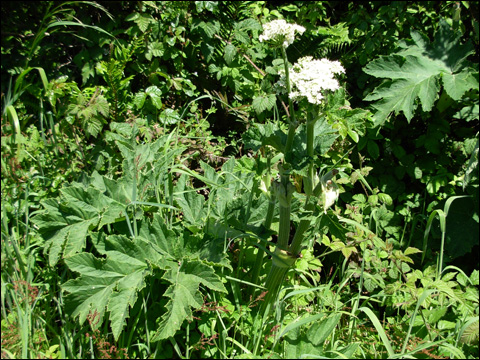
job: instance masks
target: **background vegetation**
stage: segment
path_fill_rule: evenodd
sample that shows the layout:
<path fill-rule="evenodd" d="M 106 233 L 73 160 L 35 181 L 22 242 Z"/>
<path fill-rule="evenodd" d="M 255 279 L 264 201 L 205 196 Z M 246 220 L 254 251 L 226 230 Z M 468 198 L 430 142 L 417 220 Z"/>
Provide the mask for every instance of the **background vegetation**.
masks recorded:
<path fill-rule="evenodd" d="M 478 358 L 479 275 L 478 242 L 478 57 L 479 51 L 478 2 L 456 1 L 392 2 L 280 1 L 24 2 L 2 1 L 1 264 L 2 358 L 313 358 L 326 357 L 371 358 Z M 325 213 L 319 207 L 309 213 L 298 210 L 303 194 L 300 169 L 291 211 L 294 228 L 307 218 L 311 222 L 300 257 L 287 274 L 272 313 L 262 319 L 261 307 L 265 296 L 262 285 L 271 265 L 270 257 L 278 230 L 278 209 L 270 226 L 263 226 L 270 196 L 260 190 L 266 175 L 276 177 L 274 136 L 284 133 L 281 103 L 271 94 L 281 56 L 258 40 L 264 23 L 281 18 L 307 29 L 286 51 L 291 64 L 304 55 L 341 61 L 346 70 L 342 89 L 329 96 L 317 162 L 324 170 L 338 169 L 339 201 Z"/>

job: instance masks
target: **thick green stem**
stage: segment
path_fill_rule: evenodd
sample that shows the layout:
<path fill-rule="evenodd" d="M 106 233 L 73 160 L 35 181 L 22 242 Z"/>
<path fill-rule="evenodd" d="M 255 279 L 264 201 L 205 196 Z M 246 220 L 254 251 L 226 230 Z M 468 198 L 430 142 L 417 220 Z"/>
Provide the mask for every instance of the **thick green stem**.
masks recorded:
<path fill-rule="evenodd" d="M 290 163 L 292 158 L 292 151 L 294 139 L 294 136 L 297 128 L 296 124 L 291 123 L 289 127 L 288 135 L 287 136 L 287 140 L 284 152 L 285 160 L 286 162 Z"/>
<path fill-rule="evenodd" d="M 314 114 L 309 112 L 307 116 L 307 123 L 306 121 L 307 129 L 307 155 L 312 159 L 313 159 L 314 153 L 314 146 L 313 148 L 314 140 L 314 126 L 317 119 L 317 118 Z"/>
<path fill-rule="evenodd" d="M 280 182 L 276 182 L 273 184 L 276 188 L 276 192 L 279 204 L 279 230 L 277 243 L 274 256 L 272 260 L 272 267 L 266 281 L 266 287 L 268 292 L 264 304 L 264 310 L 269 311 L 269 307 L 276 295 L 286 272 L 291 266 L 295 260 L 287 250 L 290 234 L 290 226 L 291 200 L 293 192 L 295 188 L 290 182 L 289 177 L 289 173 L 280 166 Z"/>
<path fill-rule="evenodd" d="M 286 207 L 280 205 L 279 210 L 279 229 L 278 240 L 277 245 L 280 249 L 287 250 L 288 246 L 288 242 L 290 233 L 290 216 L 291 210 L 290 206 Z"/>
<path fill-rule="evenodd" d="M 264 303 L 262 307 L 262 313 L 268 312 L 271 310 L 271 306 L 278 293 L 279 290 L 283 282 L 283 280 L 287 272 L 295 262 L 296 257 L 292 256 L 288 251 L 281 250 L 278 246 L 273 257 L 272 267 L 268 276 L 266 282 L 267 295 L 265 296 Z"/>
<path fill-rule="evenodd" d="M 267 293 L 266 295 L 261 309 L 261 313 L 265 314 L 270 312 L 272 303 L 275 298 L 282 283 L 288 268 L 278 267 L 273 264 L 266 282 Z"/>
<path fill-rule="evenodd" d="M 307 119 L 306 127 L 307 131 L 307 154 L 310 158 L 310 162 L 308 170 L 308 174 L 304 181 L 304 186 L 305 192 L 308 198 L 313 193 L 314 181 L 314 158 L 313 160 L 314 153 L 314 149 L 313 145 L 314 141 L 314 132 L 315 118 L 313 118 L 309 112 Z"/>
<path fill-rule="evenodd" d="M 291 245 L 289 249 L 289 251 L 292 255 L 296 257 L 300 253 L 301 247 L 301 245 L 303 241 L 305 231 L 309 228 L 311 224 L 311 220 L 309 219 L 303 219 L 305 220 L 301 220 L 297 228 Z M 305 210 L 308 211 L 313 211 L 314 209 L 314 204 L 310 203 L 305 206 Z"/>
<path fill-rule="evenodd" d="M 252 283 L 257 284 L 261 269 L 263 264 L 264 254 L 265 254 L 264 250 L 259 247 L 258 250 L 254 266 L 252 272 Z M 269 203 L 265 220 L 264 227 L 267 231 L 270 229 L 273 218 L 275 205 L 275 196 L 272 190 L 270 196 Z M 252 296 L 255 291 L 255 288 L 252 288 Z M 261 242 L 259 240 L 259 245 Z"/>
<path fill-rule="evenodd" d="M 289 102 L 289 129 L 287 137 L 287 140 L 284 152 L 286 162 L 290 162 L 291 158 L 291 153 L 293 145 L 293 141 L 296 129 L 298 125 L 295 118 L 295 113 L 292 101 L 290 98 L 291 87 L 290 83 L 289 72 L 288 61 L 285 48 L 282 47 L 282 55 L 284 63 L 286 82 L 288 102 Z"/>
<path fill-rule="evenodd" d="M 280 249 L 285 250 L 288 248 L 288 243 L 290 232 L 290 223 L 291 201 L 292 195 L 295 188 L 290 182 L 289 177 L 289 173 L 282 168 L 281 166 L 280 171 L 281 176 L 280 178 L 280 182 L 273 183 L 276 188 L 276 192 L 279 202 L 279 231 L 277 245 Z"/>
<path fill-rule="evenodd" d="M 296 230 L 292 243 L 289 249 L 289 251 L 293 256 L 297 256 L 300 252 L 301 248 L 301 245 L 303 241 L 305 231 L 310 227 L 311 223 L 310 219 L 305 219 L 300 221 L 300 223 Z M 331 179 L 337 174 L 339 170 L 333 169 L 323 176 L 322 179 L 313 190 L 313 196 L 318 197 L 322 190 L 321 181 L 326 181 Z M 315 208 L 315 204 L 310 202 L 305 205 L 305 211 L 313 211 Z"/>

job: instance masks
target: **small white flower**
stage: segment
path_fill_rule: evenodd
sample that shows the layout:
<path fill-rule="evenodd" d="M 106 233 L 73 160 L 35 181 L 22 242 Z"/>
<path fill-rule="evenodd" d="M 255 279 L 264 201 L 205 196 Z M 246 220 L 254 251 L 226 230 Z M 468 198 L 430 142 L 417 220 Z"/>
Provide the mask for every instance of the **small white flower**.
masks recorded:
<path fill-rule="evenodd" d="M 258 37 L 260 42 L 272 40 L 278 43 L 281 43 L 284 48 L 288 48 L 287 47 L 294 42 L 296 32 L 302 34 L 305 30 L 305 28 L 299 25 L 295 24 L 288 24 L 285 20 L 279 19 L 281 20 L 274 20 L 270 22 L 263 25 L 264 33 Z"/>
<path fill-rule="evenodd" d="M 293 65 L 289 74 L 291 86 L 291 90 L 289 97 L 293 100 L 297 100 L 302 97 L 306 97 L 309 102 L 315 104 L 321 104 L 323 97 L 323 91 L 326 90 L 336 91 L 339 87 L 339 82 L 333 77 L 337 74 L 346 73 L 340 62 L 326 59 L 317 60 L 309 56 L 299 59 L 297 63 Z M 282 76 L 277 85 L 278 88 L 285 84 L 285 70 L 278 71 Z"/>

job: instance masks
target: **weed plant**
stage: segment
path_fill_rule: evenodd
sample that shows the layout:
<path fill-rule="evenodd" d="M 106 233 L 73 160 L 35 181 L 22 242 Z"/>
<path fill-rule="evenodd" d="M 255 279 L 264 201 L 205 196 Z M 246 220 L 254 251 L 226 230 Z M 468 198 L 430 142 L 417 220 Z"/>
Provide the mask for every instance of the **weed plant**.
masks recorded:
<path fill-rule="evenodd" d="M 2 3 L 2 10 L 11 16 L 2 23 L 2 106 L 1 301 L 2 358 L 478 358 L 478 14 L 477 2 L 415 3 L 254 2 L 176 1 L 101 3 L 75 2 Z"/>

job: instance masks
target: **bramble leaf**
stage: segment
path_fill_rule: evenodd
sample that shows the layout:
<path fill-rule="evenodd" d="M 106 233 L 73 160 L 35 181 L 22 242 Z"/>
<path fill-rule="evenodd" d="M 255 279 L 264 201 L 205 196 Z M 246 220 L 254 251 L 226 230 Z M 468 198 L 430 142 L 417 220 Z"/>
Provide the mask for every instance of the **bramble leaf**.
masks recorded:
<path fill-rule="evenodd" d="M 252 105 L 252 106 L 258 115 L 259 114 L 266 110 L 271 110 L 275 104 L 276 100 L 276 98 L 275 94 L 271 94 L 267 96 L 258 96 L 253 100 Z"/>

